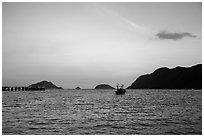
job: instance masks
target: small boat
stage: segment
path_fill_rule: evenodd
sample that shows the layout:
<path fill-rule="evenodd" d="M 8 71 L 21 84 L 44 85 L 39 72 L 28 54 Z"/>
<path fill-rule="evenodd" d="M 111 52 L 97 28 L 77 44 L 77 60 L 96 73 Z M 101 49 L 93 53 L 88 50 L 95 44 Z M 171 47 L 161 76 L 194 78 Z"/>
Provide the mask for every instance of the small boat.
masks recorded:
<path fill-rule="evenodd" d="M 126 91 L 123 87 L 124 85 L 119 86 L 117 83 L 117 90 L 115 91 L 116 95 L 121 95 L 125 94 Z"/>

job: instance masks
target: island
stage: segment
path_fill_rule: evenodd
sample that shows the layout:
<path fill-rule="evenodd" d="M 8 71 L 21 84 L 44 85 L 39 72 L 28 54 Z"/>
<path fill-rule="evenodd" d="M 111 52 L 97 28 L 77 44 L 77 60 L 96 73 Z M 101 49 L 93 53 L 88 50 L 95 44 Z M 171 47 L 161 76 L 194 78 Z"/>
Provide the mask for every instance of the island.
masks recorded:
<path fill-rule="evenodd" d="M 28 88 L 35 89 L 39 88 L 52 89 L 64 89 L 62 87 L 58 87 L 51 82 L 46 81 L 42 81 L 34 84 L 29 85 Z"/>
<path fill-rule="evenodd" d="M 97 89 L 115 89 L 115 88 L 107 84 L 101 84 L 99 85 L 98 85 L 94 88 Z"/>
<path fill-rule="evenodd" d="M 77 90 L 82 89 L 79 87 L 74 88 Z"/>
<path fill-rule="evenodd" d="M 177 67 L 172 69 L 166 68 L 168 67 L 163 67 L 156 70 L 153 73 L 149 74 L 143 75 L 137 78 L 127 89 L 202 89 L 202 64 L 198 64 L 191 67 Z"/>

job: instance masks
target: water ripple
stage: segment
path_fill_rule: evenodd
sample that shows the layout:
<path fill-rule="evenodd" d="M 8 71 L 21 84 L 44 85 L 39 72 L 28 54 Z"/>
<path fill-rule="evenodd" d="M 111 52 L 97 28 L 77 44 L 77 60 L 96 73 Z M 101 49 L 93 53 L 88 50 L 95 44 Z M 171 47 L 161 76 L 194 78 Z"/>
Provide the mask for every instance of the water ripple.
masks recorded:
<path fill-rule="evenodd" d="M 19 135 L 24 134 L 42 135 L 49 134 L 56 135 L 75 134 L 90 134 L 94 135 L 103 134 L 107 135 L 108 134 L 156 134 L 202 134 L 202 100 L 201 91 L 179 90 L 133 90 L 129 90 L 126 95 L 120 96 L 115 95 L 112 90 L 51 90 L 47 91 L 42 91 L 2 92 L 2 133 L 6 135 L 9 134 Z"/>

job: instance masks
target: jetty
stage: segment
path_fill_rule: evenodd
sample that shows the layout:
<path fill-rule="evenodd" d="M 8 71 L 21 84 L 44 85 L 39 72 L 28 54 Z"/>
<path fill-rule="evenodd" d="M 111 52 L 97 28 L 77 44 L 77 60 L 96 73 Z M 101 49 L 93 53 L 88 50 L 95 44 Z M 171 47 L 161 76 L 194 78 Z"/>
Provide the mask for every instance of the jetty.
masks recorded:
<path fill-rule="evenodd" d="M 7 86 L 3 86 L 2 89 L 2 91 L 28 91 L 41 90 L 45 90 L 45 88 L 43 87 L 35 87 L 37 88 L 29 87 L 15 87 Z"/>

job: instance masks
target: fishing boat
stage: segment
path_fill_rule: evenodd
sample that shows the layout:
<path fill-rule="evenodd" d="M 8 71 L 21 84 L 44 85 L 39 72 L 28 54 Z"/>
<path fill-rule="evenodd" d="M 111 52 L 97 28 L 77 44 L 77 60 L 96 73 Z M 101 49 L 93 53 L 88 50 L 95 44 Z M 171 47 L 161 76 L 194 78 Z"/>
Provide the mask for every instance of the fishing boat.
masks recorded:
<path fill-rule="evenodd" d="M 115 91 L 116 95 L 121 95 L 125 94 L 126 90 L 122 87 L 124 87 L 124 85 L 119 86 L 117 83 L 117 90 Z"/>

